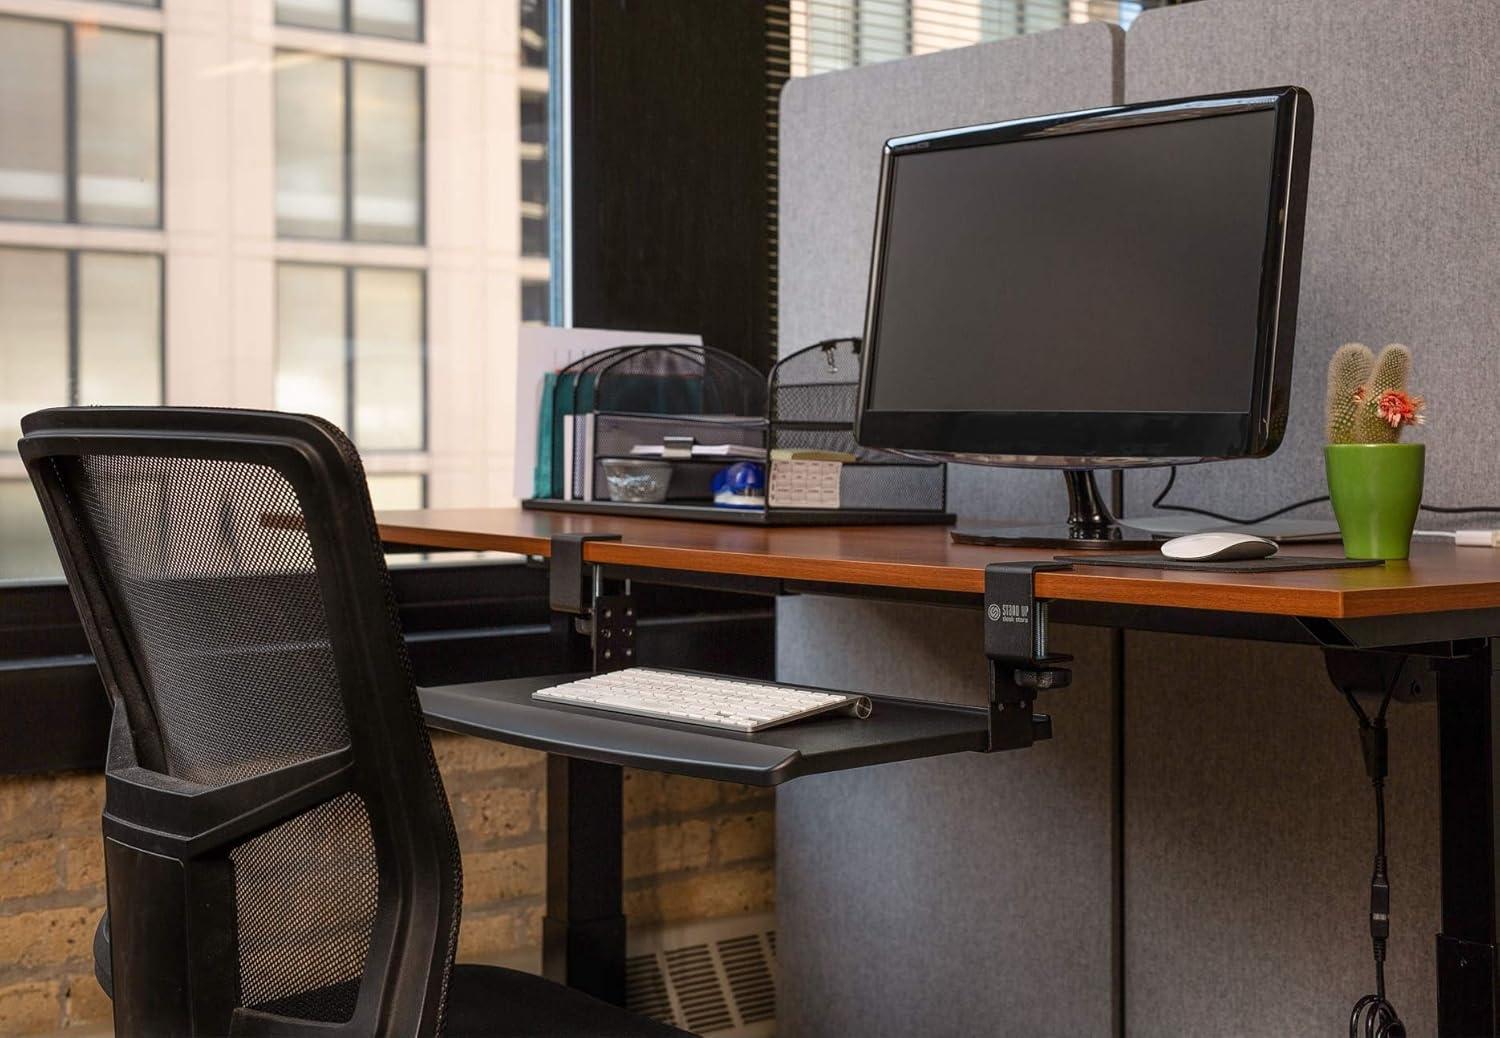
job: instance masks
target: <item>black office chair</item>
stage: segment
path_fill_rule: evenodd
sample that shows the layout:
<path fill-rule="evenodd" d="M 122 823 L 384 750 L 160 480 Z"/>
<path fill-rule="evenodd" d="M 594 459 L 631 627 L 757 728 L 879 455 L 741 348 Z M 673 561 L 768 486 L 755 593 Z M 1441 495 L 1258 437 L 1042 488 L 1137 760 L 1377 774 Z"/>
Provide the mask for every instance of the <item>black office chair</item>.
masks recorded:
<path fill-rule="evenodd" d="M 105 844 L 109 912 L 96 940 L 96 970 L 113 996 L 118 1035 L 446 1035 L 682 1038 L 684 1033 L 541 979 L 497 967 L 453 966 L 461 899 L 460 849 L 412 680 L 359 458 L 345 436 L 319 419 L 274 413 L 174 408 L 63 408 L 27 415 L 19 449 L 36 486 L 114 709 L 106 769 Z"/>

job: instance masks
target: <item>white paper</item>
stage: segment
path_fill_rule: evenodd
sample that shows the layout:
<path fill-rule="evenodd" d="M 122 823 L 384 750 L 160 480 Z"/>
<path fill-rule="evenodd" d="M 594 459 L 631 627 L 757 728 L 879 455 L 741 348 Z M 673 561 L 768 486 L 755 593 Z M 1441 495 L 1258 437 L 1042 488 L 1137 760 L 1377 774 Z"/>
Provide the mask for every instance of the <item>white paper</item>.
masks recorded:
<path fill-rule="evenodd" d="M 702 345 L 701 335 L 572 328 L 522 324 L 519 331 L 517 357 L 515 462 L 513 483 L 516 496 L 523 499 L 533 497 L 540 403 L 545 374 L 558 370 L 590 353 L 617 346 L 660 343 Z"/>
<path fill-rule="evenodd" d="M 703 444 L 693 444 L 691 450 L 692 457 L 708 457 L 739 458 L 754 460 L 764 460 L 768 452 L 763 448 L 746 445 L 730 444 L 709 445 Z M 664 444 L 638 444 L 631 447 L 631 455 L 642 457 L 663 457 L 666 449 Z"/>

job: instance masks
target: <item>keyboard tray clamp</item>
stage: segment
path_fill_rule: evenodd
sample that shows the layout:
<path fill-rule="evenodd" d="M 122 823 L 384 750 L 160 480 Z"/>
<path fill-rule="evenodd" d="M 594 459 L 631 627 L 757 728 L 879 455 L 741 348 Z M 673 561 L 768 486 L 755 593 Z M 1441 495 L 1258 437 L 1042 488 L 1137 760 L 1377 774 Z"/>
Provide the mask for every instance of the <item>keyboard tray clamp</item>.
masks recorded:
<path fill-rule="evenodd" d="M 587 569 L 583 560 L 584 547 L 588 541 L 621 540 L 620 534 L 574 533 L 558 533 L 550 538 L 549 599 L 551 611 L 587 616 L 590 612 L 596 595 L 591 570 Z"/>
<path fill-rule="evenodd" d="M 984 639 L 990 674 L 989 705 L 990 751 L 1020 749 L 1052 736 L 1050 716 L 1031 711 L 1038 692 L 1064 688 L 1071 683 L 1071 671 L 1065 666 L 1073 657 L 1049 652 L 1047 602 L 1036 598 L 1034 588 L 1035 572 L 1069 568 L 1065 562 L 995 562 L 986 567 L 984 605 Z"/>

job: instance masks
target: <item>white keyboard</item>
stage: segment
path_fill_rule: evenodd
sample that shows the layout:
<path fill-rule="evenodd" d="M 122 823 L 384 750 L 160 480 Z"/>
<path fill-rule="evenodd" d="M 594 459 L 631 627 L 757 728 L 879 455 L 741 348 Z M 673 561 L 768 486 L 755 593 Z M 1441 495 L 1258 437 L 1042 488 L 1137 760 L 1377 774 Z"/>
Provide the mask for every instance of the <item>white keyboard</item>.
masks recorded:
<path fill-rule="evenodd" d="M 629 668 L 535 691 L 531 698 L 547 702 L 751 733 L 826 712 L 843 710 L 861 718 L 869 716 L 872 708 L 867 696 L 807 690 L 789 686 L 646 668 Z"/>

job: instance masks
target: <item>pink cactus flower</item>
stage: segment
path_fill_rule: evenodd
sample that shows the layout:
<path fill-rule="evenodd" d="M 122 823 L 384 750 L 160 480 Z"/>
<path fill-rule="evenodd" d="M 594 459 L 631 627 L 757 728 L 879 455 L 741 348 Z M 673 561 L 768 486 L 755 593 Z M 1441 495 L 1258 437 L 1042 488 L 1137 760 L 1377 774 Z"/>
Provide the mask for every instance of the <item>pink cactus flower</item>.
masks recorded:
<path fill-rule="evenodd" d="M 1421 412 L 1425 404 L 1424 398 L 1411 396 L 1400 390 L 1388 390 L 1380 395 L 1375 404 L 1377 412 L 1381 419 L 1395 429 L 1403 425 L 1416 425 L 1423 424 L 1425 419 Z M 1366 395 L 1361 387 L 1356 396 Z"/>

